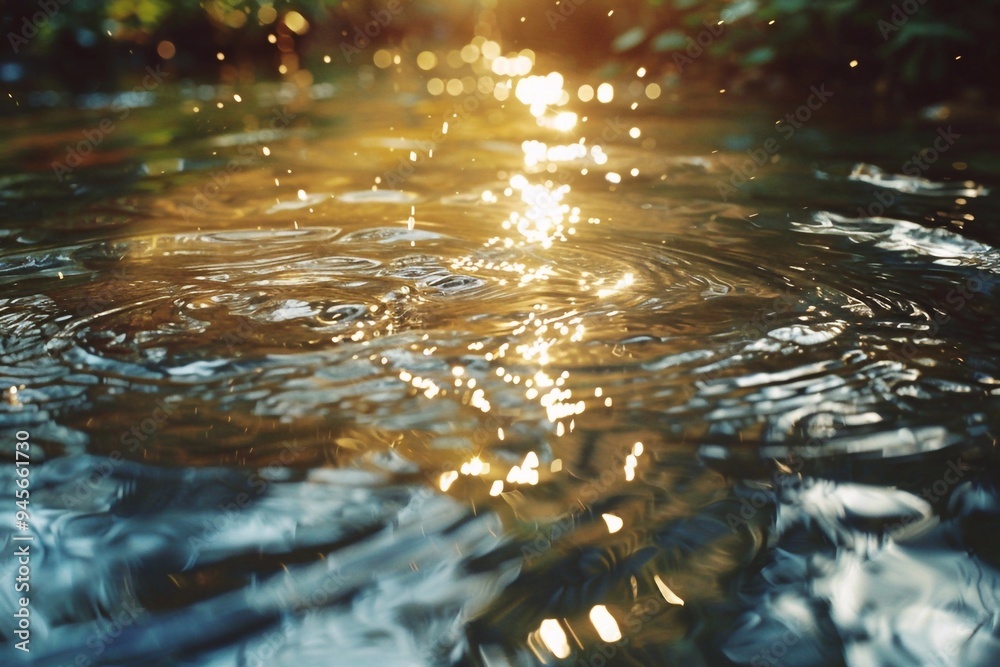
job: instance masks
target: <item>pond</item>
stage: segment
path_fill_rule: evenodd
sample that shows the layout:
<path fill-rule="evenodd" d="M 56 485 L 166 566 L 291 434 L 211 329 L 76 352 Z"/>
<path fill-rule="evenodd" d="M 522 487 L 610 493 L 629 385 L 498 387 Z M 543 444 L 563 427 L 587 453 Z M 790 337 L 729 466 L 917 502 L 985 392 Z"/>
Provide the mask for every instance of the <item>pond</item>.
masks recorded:
<path fill-rule="evenodd" d="M 4 549 L 30 551 L 30 655 L 11 631 L 0 646 L 4 664 L 69 665 L 993 665 L 1000 659 L 1000 512 L 994 447 L 1000 419 L 1000 267 L 995 124 L 946 106 L 899 113 L 852 106 L 848 91 L 804 90 L 756 103 L 729 92 L 673 89 L 638 71 L 604 80 L 522 53 L 496 65 L 480 59 L 440 79 L 408 62 L 312 85 L 197 86 L 168 80 L 117 96 L 39 96 L 0 130 L 7 157 L 0 179 L 0 372 L 5 496 Z M 30 519 L 14 524 L 20 463 L 14 442 L 29 442 Z M 12 583 L 0 594 L 7 626 L 22 605 Z M 18 561 L 4 558 L 3 580 L 16 581 Z"/>

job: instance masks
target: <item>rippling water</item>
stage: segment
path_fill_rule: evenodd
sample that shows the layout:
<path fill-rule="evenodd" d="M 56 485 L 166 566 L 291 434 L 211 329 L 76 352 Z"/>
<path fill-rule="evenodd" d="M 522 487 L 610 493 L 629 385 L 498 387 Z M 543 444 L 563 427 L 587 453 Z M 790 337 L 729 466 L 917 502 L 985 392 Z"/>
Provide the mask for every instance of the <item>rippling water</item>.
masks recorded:
<path fill-rule="evenodd" d="M 580 117 L 568 131 L 541 127 L 522 103 L 478 96 L 475 113 L 455 113 L 462 99 L 407 90 L 403 74 L 358 89 L 353 81 L 314 87 L 311 96 L 265 85 L 242 91 L 171 88 L 129 116 L 82 165 L 56 179 L 50 165 L 108 110 L 34 109 L 0 129 L 8 163 L 0 176 L 0 383 L 9 389 L 0 408 L 4 487 L 15 488 L 14 434 L 31 433 L 31 655 L 23 655 L 5 629 L 2 660 L 47 665 L 605 665 L 994 665 L 1000 658 L 1000 521 L 994 448 L 1000 417 L 1000 268 L 995 127 L 925 120 L 880 122 L 865 110 L 828 107 L 789 138 L 773 124 L 801 102 L 756 106 L 719 97 L 629 95 L 627 78 L 611 104 L 569 104 Z M 940 132 L 959 134 L 926 170 L 904 165 Z M 18 597 L 6 583 L 0 595 L 7 628 Z M 780 149 L 762 165 L 753 158 L 776 137 Z M 5 557 L 2 580 L 13 582 L 17 564 Z M 20 544 L 4 523 L 5 553 Z"/>

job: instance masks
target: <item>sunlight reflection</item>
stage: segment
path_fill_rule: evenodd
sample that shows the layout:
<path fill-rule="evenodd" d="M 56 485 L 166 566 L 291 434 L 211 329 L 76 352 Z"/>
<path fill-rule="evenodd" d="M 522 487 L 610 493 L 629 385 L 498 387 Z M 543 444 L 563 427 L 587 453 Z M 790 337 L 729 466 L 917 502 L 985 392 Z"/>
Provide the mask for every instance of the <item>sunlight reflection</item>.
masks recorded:
<path fill-rule="evenodd" d="M 519 80 L 515 87 L 515 95 L 518 100 L 529 107 L 531 114 L 537 118 L 543 116 L 549 106 L 564 105 L 569 102 L 569 95 L 563 88 L 564 78 L 559 72 L 552 72 L 545 76 L 530 76 Z"/>
<path fill-rule="evenodd" d="M 674 605 L 683 606 L 685 601 L 675 594 L 662 580 L 658 575 L 654 575 L 654 581 L 667 603 Z"/>
<path fill-rule="evenodd" d="M 566 634 L 557 619 L 544 619 L 540 625 L 538 633 L 543 643 L 554 656 L 559 659 L 564 659 L 568 657 L 570 653 L 570 648 Z"/>
<path fill-rule="evenodd" d="M 634 275 L 630 272 L 628 272 L 618 281 L 612 287 L 601 289 L 596 293 L 598 297 L 603 298 L 615 294 L 624 290 L 634 284 Z"/>
<path fill-rule="evenodd" d="M 490 471 L 490 464 L 483 462 L 479 456 L 474 456 L 469 462 L 463 463 L 460 469 L 462 475 L 473 476 L 488 475 Z"/>
<path fill-rule="evenodd" d="M 608 527 L 609 533 L 615 533 L 621 530 L 624 524 L 623 520 L 619 517 L 613 514 L 605 513 L 601 515 Z"/>
<path fill-rule="evenodd" d="M 448 471 L 440 475 L 439 482 L 439 486 L 443 492 L 447 492 L 453 483 L 458 479 L 459 475 L 458 471 Z"/>
<path fill-rule="evenodd" d="M 604 605 L 596 605 L 590 610 L 589 617 L 591 622 L 604 642 L 613 643 L 622 639 L 622 634 L 616 621 Z"/>
<path fill-rule="evenodd" d="M 557 187 L 547 184 L 531 184 L 525 176 L 519 174 L 510 178 L 509 187 L 505 193 L 509 196 L 516 192 L 520 194 L 521 201 L 529 207 L 523 214 L 515 211 L 501 224 L 504 230 L 515 230 L 529 243 L 537 243 L 546 249 L 551 247 L 555 241 L 567 241 L 567 234 L 575 233 L 573 226 L 580 221 L 580 210 L 562 203 L 563 198 L 570 190 L 570 186 L 565 184 Z M 504 239 L 504 246 L 509 247 L 515 243 L 510 239 Z"/>
<path fill-rule="evenodd" d="M 559 112 L 551 121 L 550 126 L 555 129 L 563 132 L 571 130 L 572 128 L 576 126 L 578 118 L 576 113 L 570 112 Z M 543 123 L 548 126 L 550 123 Z"/>
<path fill-rule="evenodd" d="M 567 202 L 574 174 L 587 175 L 590 168 L 607 165 L 609 158 L 603 147 L 582 137 L 562 145 L 529 138 L 521 143 L 525 173 L 503 173 L 506 185 L 482 189 L 477 198 L 483 205 L 512 205 L 500 223 L 502 231 L 484 243 L 487 248 L 546 250 L 572 239 L 583 219 L 581 210 Z M 569 93 L 563 73 L 533 74 L 535 55 L 531 50 L 504 53 L 500 43 L 478 36 L 460 49 L 445 53 L 419 52 L 415 57 L 417 69 L 437 75 L 426 84 L 433 95 L 459 95 L 477 90 L 502 102 L 510 97 L 525 105 L 539 126 L 560 132 L 572 132 L 582 121 L 575 111 L 560 109 L 573 101 L 609 103 L 615 98 L 615 88 L 610 82 L 574 87 Z M 570 372 L 547 373 L 546 369 L 584 340 L 586 330 L 577 310 L 546 315 L 547 305 L 537 304 L 522 320 L 511 323 L 508 333 L 512 338 L 487 351 L 482 343 L 469 345 L 469 350 L 481 355 L 488 364 L 516 355 L 512 365 L 535 367 L 516 373 L 499 366 L 492 369 L 504 384 L 521 387 L 524 398 L 544 410 L 544 418 L 553 425 L 556 438 L 574 432 L 575 418 L 585 412 L 586 404 L 567 384 Z M 524 288 L 533 283 L 544 282 L 557 275 L 553 264 L 531 265 L 525 262 L 491 261 L 482 257 L 466 256 L 451 261 L 452 270 L 463 273 L 501 273 L 494 281 L 498 287 Z M 448 396 L 452 386 L 461 390 L 461 403 L 485 412 L 491 411 L 490 385 L 466 376 L 463 367 L 454 367 L 450 377 L 432 379 L 403 371 L 398 377 L 428 398 Z M 612 277 L 581 272 L 577 283 L 581 292 L 602 299 L 628 290 L 635 282 L 634 274 L 626 273 L 612 284 Z M 490 495 L 499 495 L 508 486 L 539 483 L 538 457 L 533 451 L 525 461 L 510 468 L 504 479 L 491 480 Z M 488 476 L 489 465 L 475 457 L 461 464 L 461 475 Z M 624 472 L 627 481 L 635 479 L 640 450 L 628 456 Z M 612 407 L 612 398 L 597 391 L 594 397 L 606 408 Z M 611 532 L 621 529 L 621 520 L 608 514 Z M 508 437 L 502 426 L 493 427 L 500 442 Z M 612 172 L 605 177 L 613 183 L 621 183 L 622 175 Z M 469 65 L 474 76 L 463 76 L 455 71 Z M 415 209 L 411 206 L 408 229 L 414 228 Z M 642 136 L 637 126 L 628 131 L 632 139 Z M 601 218 L 587 217 L 587 224 L 600 224 Z M 440 135 L 446 136 L 450 126 L 445 120 Z"/>
<path fill-rule="evenodd" d="M 642 456 L 643 448 L 643 444 L 640 442 L 636 442 L 633 447 L 631 453 L 627 455 L 624 469 L 626 481 L 633 481 L 635 478 L 635 472 L 638 465 L 638 457 Z"/>
<path fill-rule="evenodd" d="M 527 454 L 524 460 L 520 465 L 516 465 L 511 468 L 506 478 L 507 483 L 518 484 L 536 485 L 539 480 L 539 472 L 538 470 L 539 460 L 536 453 L 532 451 Z"/>

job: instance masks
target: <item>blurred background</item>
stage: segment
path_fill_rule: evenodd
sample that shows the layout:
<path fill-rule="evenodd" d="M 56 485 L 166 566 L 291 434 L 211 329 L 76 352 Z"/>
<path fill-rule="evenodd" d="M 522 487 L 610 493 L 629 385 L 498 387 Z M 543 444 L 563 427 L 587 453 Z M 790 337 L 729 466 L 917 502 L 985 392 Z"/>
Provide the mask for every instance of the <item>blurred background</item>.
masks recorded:
<path fill-rule="evenodd" d="M 229 0 L 7 0 L 1 25 L 8 45 L 0 56 L 0 78 L 9 91 L 55 88 L 81 92 L 122 88 L 148 65 L 159 65 L 178 78 L 229 83 L 285 78 L 302 84 L 335 76 L 339 70 L 371 64 L 371 51 L 358 60 L 346 57 L 357 39 L 404 52 L 464 43 L 473 35 L 504 40 L 508 46 L 558 54 L 579 66 L 604 65 L 611 75 L 640 61 L 669 80 L 694 79 L 714 86 L 776 88 L 803 81 L 848 82 L 856 93 L 901 101 L 963 96 L 978 99 L 992 90 L 990 64 L 999 60 L 997 0 L 929 4 L 924 0 L 886 1 L 862 0 L 633 0 L 611 3 L 594 0 L 447 0 L 432 3 L 400 0 L 388 26 L 372 24 L 369 37 L 358 32 L 387 8 L 385 3 L 368 0 L 251 1 Z M 699 58 L 698 68 L 685 72 L 686 58 Z"/>
<path fill-rule="evenodd" d="M 31 519 L 16 530 L 32 534 L 32 656 L 14 648 L 14 526 L 0 522 L 0 665 L 190 667 L 635 665 L 734 666 L 924 665 L 993 667 L 1000 662 L 1000 530 L 1000 372 L 1000 134 L 996 130 L 997 1 L 855 0 L 374 0 L 370 1 L 0 0 L 0 459 L 0 489 L 15 486 L 11 442 L 31 432 Z"/>

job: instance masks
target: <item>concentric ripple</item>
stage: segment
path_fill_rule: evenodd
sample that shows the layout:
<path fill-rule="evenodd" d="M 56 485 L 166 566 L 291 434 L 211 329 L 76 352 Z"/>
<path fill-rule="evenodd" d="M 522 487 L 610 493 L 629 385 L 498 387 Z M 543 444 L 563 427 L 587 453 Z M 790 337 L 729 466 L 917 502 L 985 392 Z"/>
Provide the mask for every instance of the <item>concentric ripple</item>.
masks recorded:
<path fill-rule="evenodd" d="M 299 113 L 302 125 L 267 137 L 269 151 L 233 170 L 214 196 L 204 186 L 241 143 L 262 138 L 258 126 L 233 115 L 206 135 L 164 143 L 159 132 L 178 121 L 176 104 L 139 113 L 115 172 L 83 168 L 64 189 L 31 174 L 0 179 L 0 202 L 17 202 L 18 217 L 0 237 L 0 432 L 32 434 L 34 573 L 46 588 L 32 612 L 46 643 L 38 664 L 68 665 L 122 607 L 136 610 L 136 622 L 104 647 L 109 664 L 252 665 L 271 648 L 273 664 L 695 664 L 922 664 L 990 666 L 996 662 L 997 500 L 995 445 L 1000 422 L 1000 256 L 993 163 L 963 156 L 962 170 L 941 163 L 918 176 L 899 172 L 912 132 L 889 136 L 878 159 L 855 141 L 859 128 L 812 125 L 746 181 L 728 188 L 756 141 L 773 133 L 774 109 L 746 109 L 746 117 L 631 99 L 626 80 L 610 105 L 578 107 L 556 125 L 547 108 L 486 98 L 481 113 L 458 118 L 450 100 L 372 87 L 363 99 L 327 88 Z M 261 88 L 261 100 L 287 100 L 294 90 Z M 36 132 L 62 137 L 63 126 L 45 121 Z M 13 465 L 0 478 L 14 487 Z"/>

